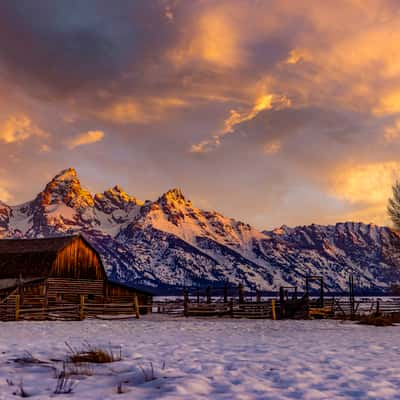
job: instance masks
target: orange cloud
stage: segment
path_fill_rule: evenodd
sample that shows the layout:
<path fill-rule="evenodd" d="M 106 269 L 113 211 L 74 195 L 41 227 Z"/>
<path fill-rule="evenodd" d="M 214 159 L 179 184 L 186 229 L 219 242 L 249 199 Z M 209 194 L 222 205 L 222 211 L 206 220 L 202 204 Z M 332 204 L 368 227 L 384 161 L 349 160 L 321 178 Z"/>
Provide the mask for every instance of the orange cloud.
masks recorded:
<path fill-rule="evenodd" d="M 205 140 L 199 143 L 192 145 L 190 151 L 193 153 L 205 153 L 211 151 L 220 145 L 221 141 L 221 138 L 234 132 L 236 126 L 245 122 L 253 119 L 261 112 L 265 110 L 276 109 L 280 109 L 291 106 L 290 99 L 283 97 L 276 96 L 272 94 L 260 96 L 256 99 L 251 109 L 247 111 L 240 112 L 236 110 L 230 110 L 230 116 L 223 122 L 223 129 L 218 132 L 210 139 Z"/>
<path fill-rule="evenodd" d="M 384 223 L 388 222 L 386 211 L 387 202 L 392 193 L 392 185 L 400 176 L 400 162 L 396 161 L 361 164 L 348 164 L 341 166 L 331 173 L 331 177 L 329 180 L 330 187 L 329 191 L 336 197 L 352 204 L 358 205 L 359 209 L 353 212 L 352 220 L 357 215 L 362 216 L 362 220 Z"/>
<path fill-rule="evenodd" d="M 17 115 L 13 115 L 7 118 L 2 122 L 0 124 L 0 140 L 6 143 L 22 142 L 28 139 L 33 136 L 44 137 L 48 136 L 48 134 L 33 123 L 31 119 L 27 116 L 23 114 L 19 114 Z"/>
<path fill-rule="evenodd" d="M 164 118 L 166 114 L 169 110 L 187 105 L 186 101 L 182 99 L 173 97 L 150 97 L 139 100 L 131 98 L 116 102 L 100 111 L 95 113 L 98 118 L 120 124 L 147 124 Z"/>
<path fill-rule="evenodd" d="M 394 161 L 386 161 L 388 162 L 348 165 L 344 165 L 337 169 L 333 174 L 333 195 L 351 202 L 358 202 L 370 204 L 381 204 L 385 209 L 387 200 L 391 195 L 391 188 L 394 182 L 400 175 L 400 162 Z"/>
<path fill-rule="evenodd" d="M 103 131 L 99 131 L 98 130 L 94 131 L 89 131 L 79 134 L 73 138 L 68 142 L 68 147 L 71 149 L 84 145 L 91 144 L 101 141 L 104 137 L 105 136 Z"/>
<path fill-rule="evenodd" d="M 240 43 L 240 37 L 239 32 L 235 30 L 232 21 L 228 18 L 223 10 L 217 10 L 213 9 L 206 12 L 199 17 L 195 23 L 194 27 L 190 27 L 189 39 L 186 38 L 173 49 L 169 53 L 169 58 L 175 65 L 180 66 L 197 60 L 217 66 L 225 68 L 230 68 L 235 67 L 242 63 L 244 55 Z"/>
<path fill-rule="evenodd" d="M 139 104 L 132 100 L 126 100 L 128 101 L 119 102 L 112 105 L 97 113 L 97 116 L 105 120 L 108 120 L 117 123 L 147 123 L 147 118 L 143 112 Z"/>
<path fill-rule="evenodd" d="M 3 183 L 0 182 L 0 201 L 5 202 L 5 203 L 11 200 L 12 200 L 12 196 L 9 192 L 4 186 Z"/>
<path fill-rule="evenodd" d="M 281 149 L 282 145 L 282 143 L 280 140 L 276 139 L 277 140 L 273 140 L 266 142 L 263 148 L 265 154 L 274 154 L 278 153 Z"/>
<path fill-rule="evenodd" d="M 400 118 L 394 121 L 394 123 L 384 128 L 384 137 L 385 141 L 389 142 L 393 142 L 400 138 Z"/>

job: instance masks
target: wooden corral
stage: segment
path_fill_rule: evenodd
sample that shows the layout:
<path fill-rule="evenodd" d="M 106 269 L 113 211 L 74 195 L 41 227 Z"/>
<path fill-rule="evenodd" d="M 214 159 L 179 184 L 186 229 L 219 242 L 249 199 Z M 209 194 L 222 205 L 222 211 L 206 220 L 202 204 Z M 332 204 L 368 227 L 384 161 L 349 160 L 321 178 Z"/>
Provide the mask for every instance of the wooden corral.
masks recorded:
<path fill-rule="evenodd" d="M 400 300 L 391 298 L 381 299 L 372 298 L 356 299 L 351 289 L 349 298 L 344 296 L 337 298 L 324 296 L 323 289 L 323 280 L 321 276 L 310 276 L 306 282 L 306 290 L 300 297 L 296 287 L 282 287 L 279 291 L 279 298 L 262 299 L 259 291 L 256 291 L 255 302 L 252 294 L 245 296 L 242 284 L 236 287 L 231 286 L 229 294 L 227 284 L 221 296 L 221 287 L 214 288 L 208 287 L 202 291 L 198 288 L 183 288 L 183 299 L 177 299 L 173 301 L 160 301 L 153 304 L 155 311 L 164 314 L 171 314 L 175 316 L 196 317 L 258 318 L 263 319 L 316 319 L 327 318 L 360 320 L 367 316 L 388 318 L 393 322 L 400 322 Z M 310 298 L 308 283 L 312 280 L 316 280 L 320 284 L 319 296 Z"/>
<path fill-rule="evenodd" d="M 107 276 L 100 256 L 94 247 L 81 235 L 40 239 L 4 239 L 0 241 L 0 319 L 9 319 L 4 316 L 4 309 L 8 310 L 14 307 L 29 308 L 55 308 L 77 306 L 91 307 L 92 311 L 101 306 L 102 315 L 105 309 L 109 311 L 120 309 L 132 309 L 136 315 L 140 311 L 144 313 L 151 309 L 152 295 L 148 292 L 118 283 L 110 281 Z M 103 308 L 108 304 L 116 304 L 119 306 Z"/>

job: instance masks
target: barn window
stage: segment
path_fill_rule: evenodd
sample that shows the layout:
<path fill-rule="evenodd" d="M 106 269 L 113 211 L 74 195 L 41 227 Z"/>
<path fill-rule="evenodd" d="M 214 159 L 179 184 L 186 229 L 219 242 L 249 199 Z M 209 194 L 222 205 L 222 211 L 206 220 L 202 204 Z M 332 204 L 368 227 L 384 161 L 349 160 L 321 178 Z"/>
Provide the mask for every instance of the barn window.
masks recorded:
<path fill-rule="evenodd" d="M 88 294 L 88 300 L 94 300 L 95 298 L 95 294 Z"/>

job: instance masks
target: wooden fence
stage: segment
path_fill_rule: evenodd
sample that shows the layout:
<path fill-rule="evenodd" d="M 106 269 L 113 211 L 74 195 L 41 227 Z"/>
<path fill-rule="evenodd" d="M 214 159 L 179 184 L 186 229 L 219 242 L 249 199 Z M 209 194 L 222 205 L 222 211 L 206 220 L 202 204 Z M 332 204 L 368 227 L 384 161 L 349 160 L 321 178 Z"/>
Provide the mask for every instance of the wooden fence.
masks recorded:
<path fill-rule="evenodd" d="M 138 299 L 135 295 L 131 303 L 91 303 L 85 301 L 85 296 L 81 296 L 79 304 L 62 303 L 55 305 L 48 306 L 42 302 L 37 303 L 21 304 L 20 296 L 16 295 L 10 302 L 0 304 L 0 321 L 39 320 L 82 320 L 86 318 L 114 319 L 117 318 L 123 319 L 130 318 L 140 318 L 140 312 L 143 307 L 148 308 L 147 306 L 139 306 Z"/>
<path fill-rule="evenodd" d="M 277 317 L 279 305 L 274 299 L 262 302 L 252 302 L 240 303 L 232 299 L 228 302 L 187 302 L 180 300 L 175 301 L 159 302 L 153 303 L 152 308 L 153 313 L 157 313 L 177 316 L 196 317 L 216 317 L 249 318 L 269 318 L 276 319 Z"/>
<path fill-rule="evenodd" d="M 396 313 L 400 313 L 400 299 L 389 299 L 385 300 L 379 299 L 363 299 L 355 300 L 352 302 L 347 299 L 336 299 L 334 305 L 334 313 L 337 318 L 343 317 L 344 318 L 362 316 L 376 314 L 388 315 Z"/>
<path fill-rule="evenodd" d="M 232 299 L 226 303 L 224 302 L 185 302 L 181 300 L 165 302 L 157 302 L 153 304 L 153 312 L 177 316 L 196 317 L 219 317 L 242 318 L 278 319 L 282 318 L 282 312 L 279 301 L 273 299 L 261 302 L 253 302 L 249 301 L 241 303 Z M 312 318 L 330 318 L 341 319 L 356 318 L 365 315 L 372 315 L 378 313 L 384 315 L 400 313 L 400 299 L 390 299 L 384 301 L 379 299 L 362 299 L 351 302 L 346 298 L 331 298 L 324 301 L 324 306 L 320 307 L 311 300 L 309 303 L 308 312 L 305 317 Z"/>

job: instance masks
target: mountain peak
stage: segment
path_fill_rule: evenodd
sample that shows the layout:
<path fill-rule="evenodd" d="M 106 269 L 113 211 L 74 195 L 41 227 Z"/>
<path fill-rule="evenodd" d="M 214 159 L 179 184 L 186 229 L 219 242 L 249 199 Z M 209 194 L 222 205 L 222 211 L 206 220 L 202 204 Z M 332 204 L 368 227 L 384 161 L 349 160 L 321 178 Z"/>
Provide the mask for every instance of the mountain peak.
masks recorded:
<path fill-rule="evenodd" d="M 130 203 L 140 204 L 143 202 L 141 202 L 133 196 L 130 195 L 118 184 L 104 192 L 104 195 L 109 198 L 117 199 L 121 202 Z"/>
<path fill-rule="evenodd" d="M 130 195 L 119 185 L 115 185 L 115 186 L 107 190 L 100 194 L 96 194 L 94 197 L 96 206 L 97 208 L 102 210 L 107 213 L 109 213 L 116 209 L 126 209 L 127 206 L 138 205 L 143 205 L 143 202 Z"/>
<path fill-rule="evenodd" d="M 74 207 L 82 207 L 93 206 L 94 203 L 91 194 L 86 189 L 82 188 L 75 169 L 73 168 L 69 168 L 62 171 L 53 178 L 46 186 L 44 191 L 40 194 L 43 204 L 50 204 L 63 202 L 69 206 Z"/>
<path fill-rule="evenodd" d="M 180 188 L 174 188 L 169 190 L 161 196 L 159 200 L 163 200 L 168 202 L 172 201 L 172 202 L 176 201 L 180 202 L 178 201 L 186 202 L 186 200 Z"/>
<path fill-rule="evenodd" d="M 71 167 L 64 170 L 63 170 L 52 179 L 52 181 L 70 181 L 76 179 L 77 179 L 77 173 L 75 169 Z"/>

